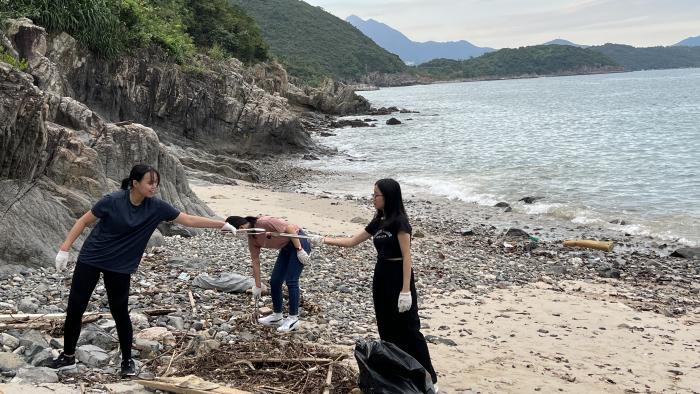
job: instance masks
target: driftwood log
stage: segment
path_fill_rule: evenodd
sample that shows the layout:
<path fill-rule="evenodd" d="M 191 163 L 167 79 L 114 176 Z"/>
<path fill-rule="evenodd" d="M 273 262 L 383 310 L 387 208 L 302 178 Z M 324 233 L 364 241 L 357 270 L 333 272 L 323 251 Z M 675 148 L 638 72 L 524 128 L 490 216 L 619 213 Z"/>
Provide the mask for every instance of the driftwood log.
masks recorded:
<path fill-rule="evenodd" d="M 581 240 L 564 240 L 563 245 L 569 247 L 580 247 L 600 250 L 608 252 L 612 251 L 614 247 L 614 243 L 611 241 L 582 240 Z"/>

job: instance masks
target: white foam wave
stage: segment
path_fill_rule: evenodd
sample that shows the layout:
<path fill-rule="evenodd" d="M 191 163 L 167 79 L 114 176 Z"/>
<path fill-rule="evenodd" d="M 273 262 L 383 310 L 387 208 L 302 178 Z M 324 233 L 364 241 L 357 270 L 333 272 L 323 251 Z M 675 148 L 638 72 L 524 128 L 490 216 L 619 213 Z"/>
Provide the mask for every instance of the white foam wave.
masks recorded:
<path fill-rule="evenodd" d="M 563 204 L 559 203 L 535 203 L 533 204 L 523 204 L 518 206 L 518 210 L 520 210 L 528 214 L 551 214 L 555 216 L 570 219 L 572 214 L 569 207 Z"/>
<path fill-rule="evenodd" d="M 448 198 L 449 199 L 455 199 L 466 202 L 492 206 L 499 201 L 493 195 L 475 192 L 465 185 L 461 185 L 453 182 L 435 178 L 434 179 L 416 178 L 407 178 L 399 180 L 408 186 L 407 191 L 412 192 L 426 192 L 430 194 Z"/>

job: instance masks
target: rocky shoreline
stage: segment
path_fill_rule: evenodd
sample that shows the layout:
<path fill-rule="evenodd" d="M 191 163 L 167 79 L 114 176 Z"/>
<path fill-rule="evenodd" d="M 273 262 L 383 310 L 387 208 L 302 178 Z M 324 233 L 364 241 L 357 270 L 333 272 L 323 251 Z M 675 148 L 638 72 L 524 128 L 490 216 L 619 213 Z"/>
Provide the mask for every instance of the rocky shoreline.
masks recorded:
<path fill-rule="evenodd" d="M 484 297 L 495 290 L 512 288 L 534 283 L 546 283 L 554 289 L 571 280 L 610 284 L 618 290 L 607 295 L 608 300 L 622 303 L 637 311 L 649 311 L 669 317 L 700 321 L 700 268 L 698 261 L 665 256 L 649 245 L 653 240 L 617 234 L 615 252 L 610 252 L 562 247 L 560 235 L 588 238 L 610 238 L 592 228 L 549 228 L 511 219 L 513 231 L 505 231 L 504 220 L 492 220 L 501 210 L 472 206 L 470 210 L 448 201 L 414 199 L 406 202 L 415 232 L 412 250 L 414 257 L 418 291 L 425 306 L 464 290 L 470 292 L 469 300 Z M 250 274 L 250 264 L 245 240 L 207 232 L 195 237 L 165 237 L 162 245 L 150 250 L 133 278 L 130 302 L 136 335 L 137 359 L 145 377 L 162 374 L 163 370 L 148 362 L 173 348 L 176 335 L 186 332 L 200 339 L 191 350 L 194 355 L 241 342 L 281 340 L 260 327 L 245 325 L 254 307 L 249 295 L 201 289 L 191 283 L 200 273 L 216 277 L 226 273 Z M 283 340 L 335 347 L 339 346 L 349 355 L 356 340 L 376 338 L 370 285 L 375 254 L 370 242 L 353 249 L 343 249 L 324 246 L 313 252 L 313 263 L 302 275 L 303 302 L 302 309 L 303 329 Z M 36 366 L 61 348 L 60 323 L 37 330 L 14 329 L 10 324 L 0 328 L 0 381 L 34 383 L 63 382 L 74 389 L 82 384 L 97 390 L 110 390 L 108 385 L 114 383 L 118 354 L 114 324 L 109 318 L 104 287 L 99 285 L 87 312 L 101 312 L 105 318 L 85 326 L 81 337 L 78 369 L 58 373 Z M 0 266 L 0 314 L 33 313 L 63 313 L 70 283 L 69 276 L 55 273 L 52 269 Z M 302 186 L 297 175 L 302 170 L 290 162 L 263 160 L 255 163 L 266 189 L 293 190 Z M 338 203 L 369 207 L 369 200 L 348 197 L 336 199 Z M 430 343 L 450 346 L 454 342 L 448 336 L 428 335 Z M 263 251 L 263 265 L 270 265 L 275 256 L 273 251 Z M 367 216 L 354 219 L 359 229 L 372 215 L 367 208 Z M 171 308 L 171 313 L 157 316 L 145 312 Z M 424 316 L 424 327 L 430 327 L 430 320 Z M 269 297 L 264 297 L 265 306 L 271 307 Z"/>

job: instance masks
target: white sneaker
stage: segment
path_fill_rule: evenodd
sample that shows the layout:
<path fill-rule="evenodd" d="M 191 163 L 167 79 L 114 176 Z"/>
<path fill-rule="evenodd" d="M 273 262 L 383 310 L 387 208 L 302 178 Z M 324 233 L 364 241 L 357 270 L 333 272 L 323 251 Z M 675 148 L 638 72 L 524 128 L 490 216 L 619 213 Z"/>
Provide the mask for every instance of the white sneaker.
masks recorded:
<path fill-rule="evenodd" d="M 283 322 L 284 319 L 282 313 L 272 313 L 272 314 L 265 317 L 259 318 L 258 321 L 261 324 L 267 326 L 280 326 Z"/>
<path fill-rule="evenodd" d="M 434 392 L 437 394 L 439 393 L 439 388 L 437 383 L 435 383 L 433 384 L 434 390 Z"/>
<path fill-rule="evenodd" d="M 298 316 L 289 315 L 288 318 L 284 319 L 283 323 L 276 329 L 280 333 L 286 333 L 297 330 L 298 329 L 300 325 L 300 321 L 298 317 Z"/>

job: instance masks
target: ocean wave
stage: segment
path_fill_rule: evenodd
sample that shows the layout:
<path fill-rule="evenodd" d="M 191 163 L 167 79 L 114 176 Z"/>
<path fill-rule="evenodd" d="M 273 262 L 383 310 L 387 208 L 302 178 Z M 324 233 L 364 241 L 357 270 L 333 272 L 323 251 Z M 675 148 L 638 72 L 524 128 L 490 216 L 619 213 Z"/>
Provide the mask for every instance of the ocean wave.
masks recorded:
<path fill-rule="evenodd" d="M 424 178 L 413 178 L 403 177 L 398 180 L 408 186 L 407 191 L 430 194 L 451 199 L 455 199 L 465 202 L 494 206 L 499 200 L 493 195 L 476 192 L 466 185 L 461 185 L 457 183 L 437 178 L 430 179 Z"/>

